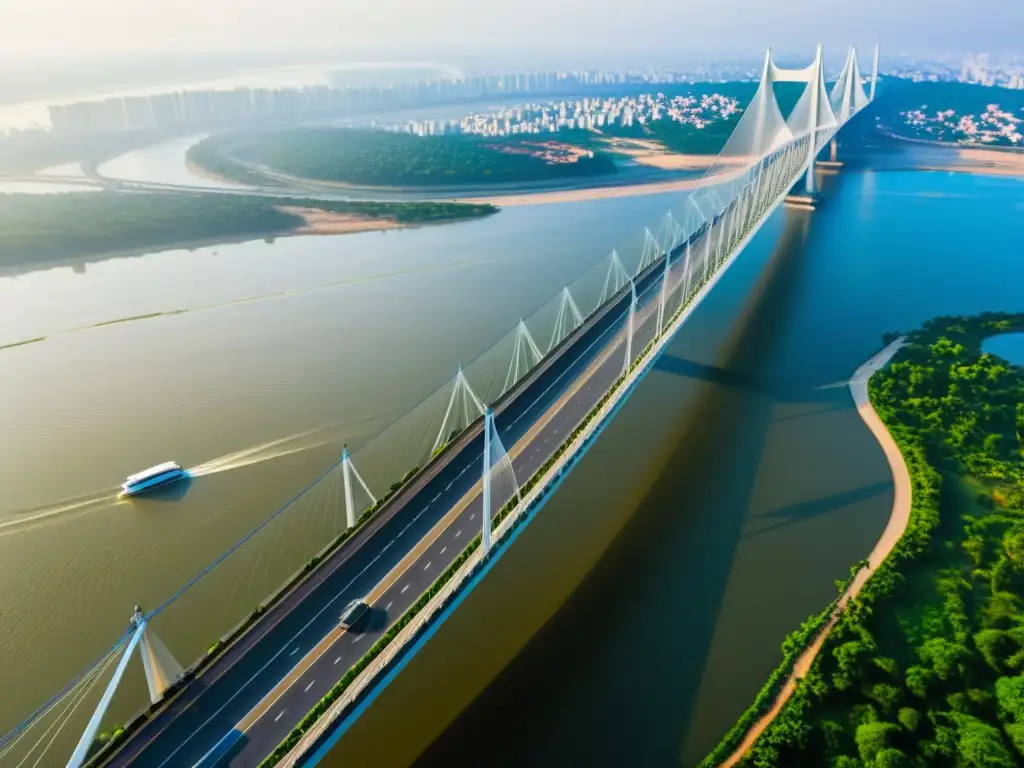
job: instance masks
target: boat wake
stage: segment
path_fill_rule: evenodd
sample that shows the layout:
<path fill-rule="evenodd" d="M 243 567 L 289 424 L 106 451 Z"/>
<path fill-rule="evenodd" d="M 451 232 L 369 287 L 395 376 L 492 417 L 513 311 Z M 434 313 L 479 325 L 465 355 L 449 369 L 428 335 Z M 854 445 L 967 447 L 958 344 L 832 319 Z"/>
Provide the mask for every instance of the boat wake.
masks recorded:
<path fill-rule="evenodd" d="M 346 438 L 351 439 L 364 433 L 353 429 L 361 425 L 368 428 L 383 418 L 383 415 L 374 415 L 353 422 L 327 426 L 287 436 L 229 453 L 187 470 L 187 474 L 193 478 L 214 475 L 330 445 L 340 446 L 341 436 L 337 433 L 344 428 Z M 65 516 L 93 513 L 132 503 L 120 488 L 110 488 L 64 499 L 36 507 L 0 514 L 0 537 L 23 531 Z"/>
<path fill-rule="evenodd" d="M 14 512 L 0 519 L 0 537 L 29 528 L 54 518 L 74 514 L 82 514 L 110 507 L 119 503 L 114 490 L 110 489 L 69 498 L 38 507 Z"/>
<path fill-rule="evenodd" d="M 232 452 L 190 468 L 187 474 L 195 478 L 236 470 L 241 468 L 338 443 L 340 438 L 334 433 L 343 428 L 349 428 L 361 424 L 369 424 L 379 420 L 379 416 L 371 416 L 355 422 L 339 425 L 327 426 L 291 435 Z M 349 431 L 346 436 L 350 439 L 355 436 Z"/>

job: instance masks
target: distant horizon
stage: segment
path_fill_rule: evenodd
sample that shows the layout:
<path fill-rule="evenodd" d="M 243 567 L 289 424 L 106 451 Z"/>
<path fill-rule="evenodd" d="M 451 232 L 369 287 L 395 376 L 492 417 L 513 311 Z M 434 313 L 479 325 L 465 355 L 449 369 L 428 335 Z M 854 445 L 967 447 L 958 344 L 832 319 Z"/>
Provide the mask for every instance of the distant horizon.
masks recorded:
<path fill-rule="evenodd" d="M 0 106 L 65 98 L 81 98 L 90 92 L 176 85 L 287 68 L 338 66 L 348 63 L 454 66 L 471 74 L 500 71 L 510 72 L 603 69 L 686 71 L 705 65 L 749 65 L 761 61 L 768 45 L 745 51 L 630 51 L 621 49 L 610 51 L 582 48 L 540 49 L 531 51 L 513 46 L 456 46 L 395 50 L 390 57 L 381 47 L 334 49 L 276 49 L 255 51 L 127 52 L 89 57 L 76 67 L 69 67 L 66 62 L 49 58 L 35 59 L 0 50 L 0 63 L 29 61 L 33 66 L 16 80 L 0 83 Z M 937 62 L 962 59 L 976 51 L 959 53 L 901 54 L 881 48 L 882 69 L 908 59 L 924 59 Z M 779 61 L 811 59 L 816 43 L 809 43 L 805 50 L 773 45 L 773 55 Z M 825 48 L 826 64 L 831 67 L 842 65 L 848 46 Z M 859 45 L 857 51 L 863 62 L 869 61 L 874 45 Z"/>

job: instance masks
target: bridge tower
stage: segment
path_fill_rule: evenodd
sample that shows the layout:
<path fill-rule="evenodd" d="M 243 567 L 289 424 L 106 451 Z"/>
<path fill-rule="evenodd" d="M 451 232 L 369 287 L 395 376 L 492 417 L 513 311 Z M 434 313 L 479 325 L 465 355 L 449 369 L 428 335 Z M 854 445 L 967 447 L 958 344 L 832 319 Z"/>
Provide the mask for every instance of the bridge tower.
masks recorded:
<path fill-rule="evenodd" d="M 491 547 L 491 497 L 492 493 L 491 464 L 491 434 L 494 427 L 494 418 L 492 409 L 489 405 L 485 410 L 482 488 L 482 513 L 481 546 L 485 555 Z"/>
<path fill-rule="evenodd" d="M 354 488 L 352 480 L 354 476 L 370 500 L 371 505 L 377 501 L 365 482 L 359 474 L 352 462 L 350 453 L 346 444 L 343 449 L 342 458 L 342 468 L 347 528 L 350 529 L 354 527 L 362 510 L 356 508 L 354 500 Z"/>
<path fill-rule="evenodd" d="M 630 279 L 631 299 L 627 322 L 626 352 L 624 363 L 623 373 L 628 374 L 632 359 L 632 346 L 636 312 L 638 300 L 635 283 L 634 279 Z"/>
<path fill-rule="evenodd" d="M 879 56 L 879 46 L 876 44 L 874 48 L 872 73 L 870 85 L 869 101 L 874 101 L 876 90 L 876 86 L 878 74 Z"/>
<path fill-rule="evenodd" d="M 809 165 L 805 181 L 806 191 L 809 196 L 813 197 L 816 193 L 815 162 L 818 151 L 817 143 L 818 121 L 823 74 L 822 64 L 823 60 L 823 50 L 822 45 L 818 43 L 810 81 L 810 118 L 808 127 L 810 136 L 809 155 Z"/>
<path fill-rule="evenodd" d="M 68 763 L 66 768 L 80 768 L 86 760 L 90 748 L 116 690 L 120 683 L 132 655 L 138 646 L 140 652 L 152 704 L 158 703 L 167 689 L 183 672 L 183 668 L 149 627 L 145 614 L 136 605 L 131 620 L 132 632 L 113 674 Z"/>

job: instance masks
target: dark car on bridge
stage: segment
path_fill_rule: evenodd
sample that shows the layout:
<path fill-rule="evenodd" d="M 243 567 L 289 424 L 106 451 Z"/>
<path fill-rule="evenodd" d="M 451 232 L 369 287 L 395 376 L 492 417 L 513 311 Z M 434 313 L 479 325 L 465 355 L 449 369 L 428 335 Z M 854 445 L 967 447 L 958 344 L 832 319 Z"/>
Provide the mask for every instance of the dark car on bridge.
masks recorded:
<path fill-rule="evenodd" d="M 357 624 L 367 611 L 369 606 L 364 600 L 359 599 L 351 601 L 340 616 L 340 626 L 346 630 L 351 630 Z"/>

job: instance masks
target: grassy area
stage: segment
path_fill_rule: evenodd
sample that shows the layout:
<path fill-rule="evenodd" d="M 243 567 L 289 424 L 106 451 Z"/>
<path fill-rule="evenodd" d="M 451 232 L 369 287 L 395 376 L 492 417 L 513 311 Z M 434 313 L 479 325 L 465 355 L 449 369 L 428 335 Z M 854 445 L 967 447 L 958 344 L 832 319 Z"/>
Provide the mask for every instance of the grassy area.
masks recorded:
<path fill-rule="evenodd" d="M 487 138 L 472 135 L 420 136 L 374 130 L 335 128 L 297 128 L 273 132 L 227 134 L 208 138 L 191 148 L 188 155 L 190 161 L 214 173 L 241 181 L 252 181 L 253 173 L 243 165 L 231 161 L 230 157 L 271 168 L 279 172 L 297 177 L 366 186 L 413 187 L 454 185 L 459 186 L 552 181 L 614 174 L 617 166 L 610 157 L 599 154 L 581 157 L 572 162 L 549 162 L 536 154 L 543 151 L 539 143 L 557 140 L 557 136 L 540 136 L 527 139 Z"/>
<path fill-rule="evenodd" d="M 85 192 L 47 195 L 17 194 L 0 195 L 0 267 L 63 259 L 86 258 L 118 252 L 153 250 L 200 242 L 229 241 L 289 233 L 305 224 L 301 217 L 280 209 L 285 206 L 305 207 L 371 218 L 387 219 L 410 224 L 446 221 L 483 216 L 497 211 L 494 206 L 428 202 L 394 203 L 306 200 L 209 193 L 169 193 Z"/>
<path fill-rule="evenodd" d="M 784 709 L 743 760 L 747 766 L 832 766 L 836 768 L 891 768 L 897 766 L 999 767 L 1024 765 L 1024 663 L 1024 370 L 980 350 L 983 338 L 1024 326 L 1024 315 L 987 315 L 964 318 L 938 318 L 908 337 L 910 343 L 886 370 L 876 373 L 869 385 L 873 404 L 902 449 L 913 481 L 913 510 L 906 534 L 841 617 L 810 671 Z"/>

